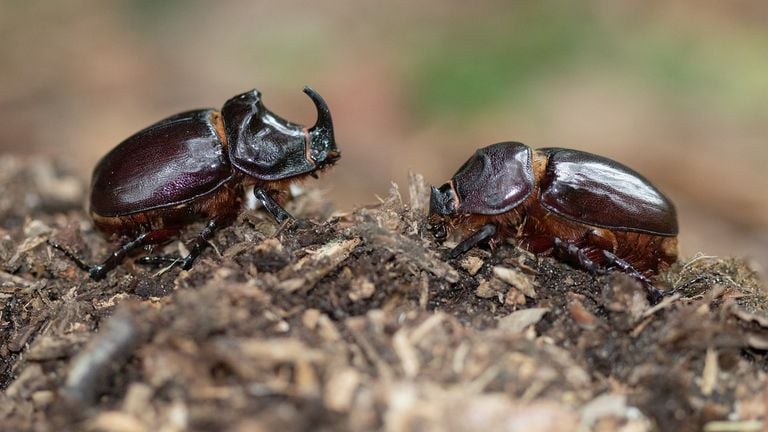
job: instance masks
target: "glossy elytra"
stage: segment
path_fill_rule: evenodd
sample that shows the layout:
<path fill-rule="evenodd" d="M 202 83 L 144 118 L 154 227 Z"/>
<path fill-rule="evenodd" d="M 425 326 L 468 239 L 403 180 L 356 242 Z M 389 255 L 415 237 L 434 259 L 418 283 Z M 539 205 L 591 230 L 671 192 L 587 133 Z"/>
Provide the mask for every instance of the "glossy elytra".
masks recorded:
<path fill-rule="evenodd" d="M 659 297 L 648 278 L 676 261 L 678 226 L 674 204 L 646 179 L 633 170 L 611 159 L 581 151 L 557 148 L 532 149 L 522 143 L 502 142 L 478 150 L 456 173 L 451 180 L 438 188 L 432 187 L 428 221 L 430 230 L 438 240 L 446 239 L 449 230 L 457 230 L 466 236 L 448 255 L 452 258 L 457 257 L 480 243 L 511 237 L 517 237 L 521 246 L 537 254 L 552 254 L 588 270 L 600 272 L 611 268 L 618 269 L 641 281 L 654 299 Z"/>
<path fill-rule="evenodd" d="M 293 181 L 310 176 L 335 163 L 340 157 L 335 141 L 331 114 L 323 98 L 308 86 L 303 90 L 314 102 L 318 115 L 315 125 L 309 128 L 286 121 L 265 108 L 259 91 L 253 90 L 229 99 L 219 112 L 213 109 L 201 109 L 174 115 L 144 129 L 123 141 L 98 162 L 92 177 L 90 199 L 90 213 L 96 227 L 105 234 L 127 240 L 100 265 L 88 265 L 56 242 L 50 244 L 62 251 L 93 279 L 101 279 L 133 250 L 165 242 L 179 235 L 192 221 L 203 220 L 208 222 L 196 238 L 187 257 L 142 257 L 144 263 L 170 262 L 188 270 L 216 230 L 233 222 L 243 207 L 244 190 L 252 185 L 255 196 L 279 224 L 292 218 L 279 203 L 279 198 Z"/>

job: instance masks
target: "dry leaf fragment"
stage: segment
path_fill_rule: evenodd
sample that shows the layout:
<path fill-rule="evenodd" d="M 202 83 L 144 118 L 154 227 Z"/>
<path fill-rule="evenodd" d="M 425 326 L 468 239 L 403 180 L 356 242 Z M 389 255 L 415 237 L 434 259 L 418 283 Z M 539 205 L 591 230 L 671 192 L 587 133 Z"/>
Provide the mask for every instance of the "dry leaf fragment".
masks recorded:
<path fill-rule="evenodd" d="M 516 311 L 498 320 L 498 327 L 499 329 L 515 333 L 519 333 L 523 331 L 528 327 L 540 321 L 545 314 L 549 311 L 549 308 L 530 308 Z"/>
<path fill-rule="evenodd" d="M 519 290 L 528 297 L 533 298 L 537 297 L 535 289 L 532 281 L 529 277 L 522 273 L 512 269 L 500 266 L 494 266 L 493 271 L 494 275 L 499 279 Z"/>

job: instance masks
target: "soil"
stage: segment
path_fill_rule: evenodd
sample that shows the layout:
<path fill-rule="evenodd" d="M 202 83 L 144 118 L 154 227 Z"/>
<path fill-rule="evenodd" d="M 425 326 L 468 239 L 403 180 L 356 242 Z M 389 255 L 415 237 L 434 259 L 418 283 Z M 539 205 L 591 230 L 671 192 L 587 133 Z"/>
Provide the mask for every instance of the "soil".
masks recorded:
<path fill-rule="evenodd" d="M 433 431 L 452 430 L 631 431 L 768 430 L 768 292 L 746 259 L 698 256 L 682 261 L 655 281 L 660 288 L 680 290 L 651 307 L 638 283 L 620 274 L 592 275 L 549 258 L 535 257 L 507 243 L 494 250 L 474 249 L 459 261 L 442 258 L 451 245 L 434 243 L 423 224 L 427 190 L 420 176 L 413 174 L 407 192 L 394 187 L 379 203 L 349 212 L 334 211 L 323 194 L 309 188 L 287 204 L 298 222 L 280 229 L 260 210 L 245 210 L 234 225 L 219 231 L 190 271 L 144 267 L 129 259 L 100 282 L 92 281 L 45 241 L 55 239 L 95 263 L 117 247 L 94 230 L 84 208 L 85 187 L 69 173 L 51 161 L 1 157 L 0 162 L 0 368 L 0 430 L 172 431 L 177 430 L 340 430 Z M 180 241 L 167 245 L 165 252 L 178 253 L 201 226 L 193 226 Z"/>

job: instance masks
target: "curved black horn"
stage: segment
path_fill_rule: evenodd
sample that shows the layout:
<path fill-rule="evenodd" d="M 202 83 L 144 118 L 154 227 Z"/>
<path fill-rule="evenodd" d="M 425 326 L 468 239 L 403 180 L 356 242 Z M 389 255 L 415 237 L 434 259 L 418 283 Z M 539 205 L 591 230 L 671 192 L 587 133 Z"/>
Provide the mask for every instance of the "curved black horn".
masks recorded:
<path fill-rule="evenodd" d="M 308 86 L 305 86 L 303 91 L 312 99 L 316 107 L 318 116 L 314 126 L 309 130 L 325 129 L 329 131 L 333 130 L 332 120 L 330 111 L 324 99 L 314 90 Z"/>
<path fill-rule="evenodd" d="M 321 96 L 310 87 L 305 86 L 304 91 L 315 103 L 318 115 L 315 125 L 308 130 L 310 137 L 310 156 L 316 163 L 321 164 L 335 163 L 340 157 L 340 153 L 336 146 L 332 121 L 330 111 L 327 105 Z"/>

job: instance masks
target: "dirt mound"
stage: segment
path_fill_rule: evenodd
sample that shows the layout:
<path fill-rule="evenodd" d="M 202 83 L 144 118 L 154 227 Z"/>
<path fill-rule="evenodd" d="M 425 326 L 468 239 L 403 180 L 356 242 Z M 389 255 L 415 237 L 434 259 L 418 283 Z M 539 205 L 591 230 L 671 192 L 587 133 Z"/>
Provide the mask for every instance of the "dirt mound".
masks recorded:
<path fill-rule="evenodd" d="M 105 257 L 113 247 L 94 231 L 82 208 L 84 188 L 52 163 L 2 158 L 0 209 L 0 386 L 0 425 L 6 430 L 384 430 L 391 431 L 486 430 L 633 430 L 757 430 L 766 427 L 768 352 L 768 294 L 749 265 L 741 260 L 699 256 L 681 263 L 659 279 L 659 286 L 684 288 L 652 308 L 637 283 L 621 275 L 593 276 L 548 258 L 537 258 L 508 244 L 492 252 L 476 249 L 459 261 L 443 260 L 447 246 L 435 244 L 423 228 L 425 189 L 420 177 L 414 175 L 407 195 L 395 187 L 381 203 L 347 213 L 334 213 L 318 191 L 306 191 L 287 207 L 299 222 L 278 232 L 267 216 L 256 210 L 245 211 L 234 226 L 221 230 L 190 271 L 145 268 L 128 261 L 100 282 L 93 282 L 45 243 L 52 237 L 92 259 Z"/>

